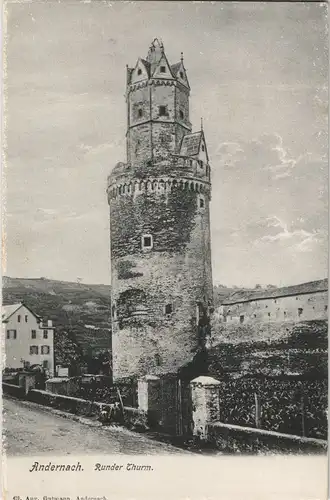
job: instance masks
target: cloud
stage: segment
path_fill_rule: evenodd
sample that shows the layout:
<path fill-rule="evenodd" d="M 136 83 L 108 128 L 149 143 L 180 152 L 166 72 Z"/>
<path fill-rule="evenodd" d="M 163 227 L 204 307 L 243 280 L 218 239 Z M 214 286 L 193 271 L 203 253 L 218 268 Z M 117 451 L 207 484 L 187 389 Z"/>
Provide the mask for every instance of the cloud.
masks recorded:
<path fill-rule="evenodd" d="M 272 134 L 264 134 L 248 142 L 223 142 L 217 148 L 213 157 L 218 164 L 225 170 L 234 169 L 242 174 L 246 173 L 249 175 L 258 173 L 269 175 L 272 181 L 277 181 L 297 175 L 299 175 L 299 167 L 304 167 L 306 163 L 315 163 L 324 164 L 327 160 L 326 155 L 322 155 L 309 151 L 305 151 L 301 154 L 295 155 L 290 152 L 288 146 L 284 144 L 283 138 L 279 133 L 275 132 Z"/>
<path fill-rule="evenodd" d="M 315 247 L 318 244 L 326 237 L 326 232 L 320 229 L 311 231 L 301 228 L 289 228 L 288 224 L 277 216 L 274 215 L 266 219 L 266 227 L 270 229 L 275 229 L 274 233 L 264 235 L 255 241 L 255 245 L 272 244 L 278 244 L 285 245 L 295 251 L 300 252 L 311 252 Z"/>

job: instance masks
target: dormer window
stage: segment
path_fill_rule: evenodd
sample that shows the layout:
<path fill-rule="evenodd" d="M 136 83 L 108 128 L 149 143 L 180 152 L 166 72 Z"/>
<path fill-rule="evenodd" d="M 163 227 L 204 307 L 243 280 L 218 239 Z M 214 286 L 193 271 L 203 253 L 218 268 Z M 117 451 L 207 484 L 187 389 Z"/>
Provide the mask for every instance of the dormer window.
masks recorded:
<path fill-rule="evenodd" d="M 166 71 L 166 67 L 165 66 L 161 66 L 160 68 L 160 72 L 163 73 L 167 72 Z"/>
<path fill-rule="evenodd" d="M 142 74 L 142 70 L 139 68 L 137 72 L 138 75 L 141 75 Z"/>
<path fill-rule="evenodd" d="M 182 110 L 180 110 L 179 113 L 180 119 L 183 119 L 184 118 L 184 114 Z"/>

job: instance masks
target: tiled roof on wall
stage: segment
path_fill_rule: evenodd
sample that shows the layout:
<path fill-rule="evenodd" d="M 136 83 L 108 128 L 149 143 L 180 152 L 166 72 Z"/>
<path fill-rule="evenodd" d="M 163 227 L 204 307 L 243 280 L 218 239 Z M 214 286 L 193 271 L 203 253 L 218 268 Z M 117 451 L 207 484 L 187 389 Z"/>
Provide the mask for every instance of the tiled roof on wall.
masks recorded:
<path fill-rule="evenodd" d="M 223 303 L 223 305 L 227 305 L 258 300 L 281 297 L 296 295 L 319 292 L 326 291 L 328 290 L 328 279 L 324 279 L 322 280 L 314 281 L 291 286 L 286 287 L 262 290 L 250 291 L 238 291 L 234 293 L 227 299 Z"/>

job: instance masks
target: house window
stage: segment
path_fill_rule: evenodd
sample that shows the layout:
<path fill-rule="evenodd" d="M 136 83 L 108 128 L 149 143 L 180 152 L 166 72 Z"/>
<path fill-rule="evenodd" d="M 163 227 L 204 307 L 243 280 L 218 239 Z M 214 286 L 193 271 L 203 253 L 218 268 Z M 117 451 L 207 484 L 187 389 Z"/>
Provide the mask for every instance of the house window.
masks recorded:
<path fill-rule="evenodd" d="M 17 317 L 19 323 L 20 321 L 21 323 L 21 315 L 18 315 L 18 319 Z"/>
<path fill-rule="evenodd" d="M 17 337 L 17 331 L 15 330 L 7 330 L 7 339 L 10 339 L 12 337 L 14 339 L 18 338 Z"/>
<path fill-rule="evenodd" d="M 48 346 L 41 346 L 41 354 L 49 354 L 50 352 L 50 347 Z"/>
<path fill-rule="evenodd" d="M 139 68 L 137 72 L 138 75 L 141 75 L 142 74 L 142 70 Z"/>
<path fill-rule="evenodd" d="M 36 330 L 31 330 L 31 338 L 34 339 L 36 338 Z"/>
<path fill-rule="evenodd" d="M 167 72 L 166 71 L 166 67 L 165 66 L 161 66 L 160 68 L 160 72 L 163 73 Z"/>
<path fill-rule="evenodd" d="M 161 364 L 161 359 L 159 354 L 157 352 L 155 355 L 155 360 L 156 366 L 160 366 Z"/>
<path fill-rule="evenodd" d="M 203 152 L 205 151 L 205 147 L 203 143 L 201 148 Z"/>
<path fill-rule="evenodd" d="M 159 106 L 159 116 L 166 116 L 167 112 L 166 114 L 166 106 Z"/>
<path fill-rule="evenodd" d="M 25 321 L 27 324 L 28 320 L 28 315 L 25 315 Z"/>
<path fill-rule="evenodd" d="M 180 78 L 184 79 L 183 78 L 183 76 L 184 76 L 182 71 L 180 71 L 179 75 L 180 73 Z"/>
<path fill-rule="evenodd" d="M 142 109 L 139 109 L 138 112 L 138 117 L 142 118 L 141 117 L 143 116 L 143 112 Z"/>
<path fill-rule="evenodd" d="M 203 168 L 204 166 L 204 165 L 203 161 L 199 161 L 200 168 Z"/>
<path fill-rule="evenodd" d="M 43 368 L 47 369 L 48 367 L 48 360 L 44 360 L 43 363 Z"/>
<path fill-rule="evenodd" d="M 172 304 L 166 304 L 165 307 L 165 314 L 171 314 L 173 310 Z"/>
<path fill-rule="evenodd" d="M 142 248 L 145 249 L 151 249 L 153 246 L 153 240 L 152 235 L 148 234 L 142 236 Z"/>
<path fill-rule="evenodd" d="M 303 308 L 298 308 L 298 317 L 300 317 L 301 316 L 303 312 Z"/>
<path fill-rule="evenodd" d="M 328 310 L 328 306 L 326 305 L 325 304 L 324 310 L 327 311 Z"/>
<path fill-rule="evenodd" d="M 256 314 L 254 314 L 254 318 L 256 318 Z"/>
<path fill-rule="evenodd" d="M 244 315 L 241 315 L 240 318 L 240 323 L 243 323 L 244 321 Z"/>
<path fill-rule="evenodd" d="M 44 339 L 48 339 L 48 330 L 44 330 L 43 333 L 43 337 Z"/>
<path fill-rule="evenodd" d="M 284 312 L 284 317 L 286 317 L 286 313 L 287 314 L 285 310 Z"/>
<path fill-rule="evenodd" d="M 9 331 L 12 332 L 13 339 L 16 339 L 17 337 L 17 330 L 15 329 Z"/>
<path fill-rule="evenodd" d="M 268 311 L 268 317 L 272 316 L 271 315 L 270 311 L 269 313 Z"/>
<path fill-rule="evenodd" d="M 204 208 L 205 205 L 203 197 L 202 199 L 201 197 L 199 201 L 200 207 L 200 208 Z"/>
<path fill-rule="evenodd" d="M 38 354 L 38 346 L 31 345 L 30 348 L 30 355 L 37 354 Z"/>
<path fill-rule="evenodd" d="M 179 113 L 180 119 L 183 119 L 184 118 L 184 114 L 182 110 L 180 110 Z"/>

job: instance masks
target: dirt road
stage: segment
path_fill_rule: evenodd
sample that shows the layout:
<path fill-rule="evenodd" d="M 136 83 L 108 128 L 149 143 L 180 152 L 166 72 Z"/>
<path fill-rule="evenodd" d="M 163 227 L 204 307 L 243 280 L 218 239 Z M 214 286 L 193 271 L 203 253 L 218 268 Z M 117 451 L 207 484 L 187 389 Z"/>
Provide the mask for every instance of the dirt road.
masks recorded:
<path fill-rule="evenodd" d="M 53 413 L 49 409 L 27 402 L 20 401 L 13 399 L 3 398 L 4 419 L 3 426 L 5 433 L 5 441 L 8 456 L 51 454 L 61 455 L 98 454 L 177 454 L 188 453 L 167 444 L 152 440 L 146 436 L 132 432 L 122 428 L 113 428 L 93 427 Z"/>

